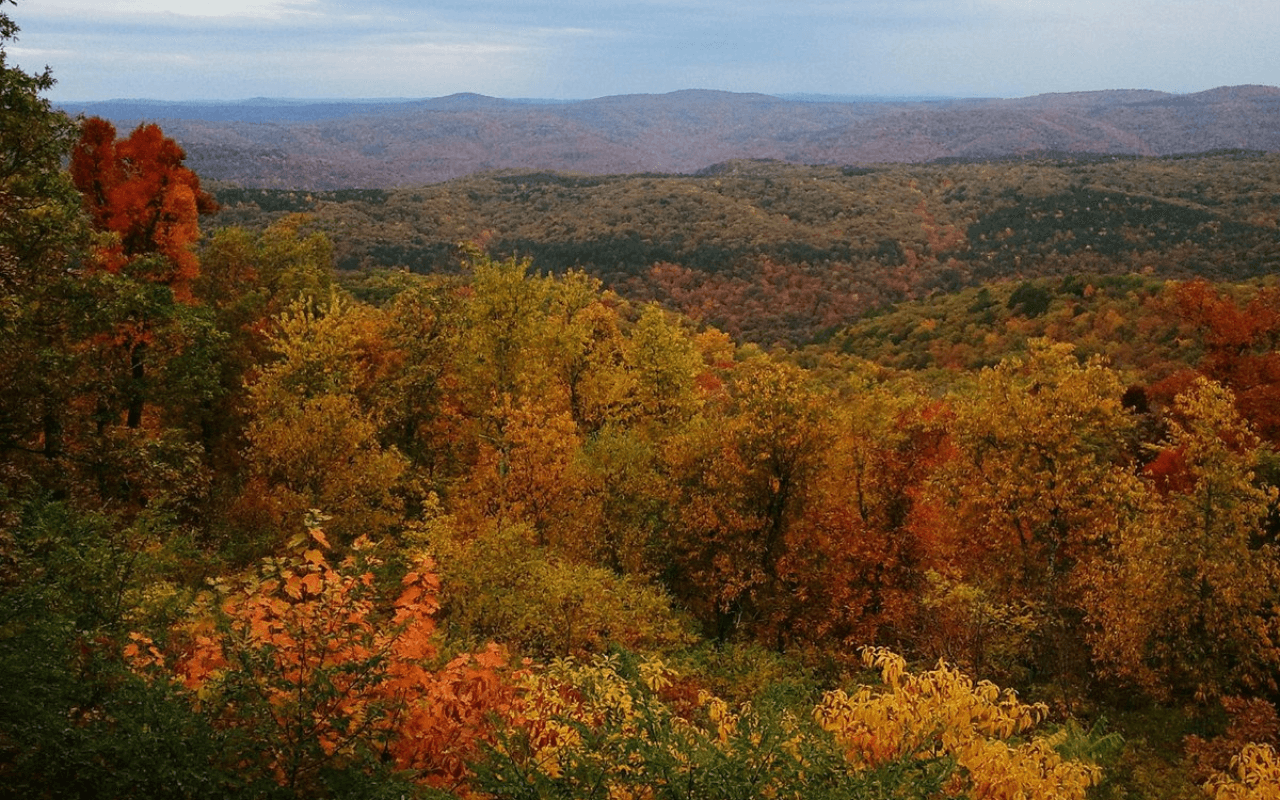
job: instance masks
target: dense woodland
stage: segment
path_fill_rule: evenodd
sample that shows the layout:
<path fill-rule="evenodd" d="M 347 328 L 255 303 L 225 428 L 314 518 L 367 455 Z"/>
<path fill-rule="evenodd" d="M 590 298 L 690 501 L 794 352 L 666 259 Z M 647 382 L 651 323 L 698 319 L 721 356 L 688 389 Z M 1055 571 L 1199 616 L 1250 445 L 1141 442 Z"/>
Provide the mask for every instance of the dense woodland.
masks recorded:
<path fill-rule="evenodd" d="M 537 270 L 559 274 L 578 268 L 632 301 L 655 301 L 744 341 L 797 345 L 822 340 L 868 311 L 994 281 L 1104 274 L 1237 281 L 1275 273 L 1280 266 L 1276 229 L 1280 206 L 1280 155 L 1232 152 L 1179 158 L 1147 159 L 1078 156 L 1044 160 L 853 167 L 802 167 L 772 162 L 730 162 L 692 176 L 590 176 L 496 173 L 411 189 L 308 192 L 217 187 L 222 223 L 258 230 L 293 213 L 307 213 L 309 228 L 329 235 L 341 269 L 403 268 L 430 273 L 457 272 L 456 242 L 480 240 L 495 257 L 530 257 Z"/>
<path fill-rule="evenodd" d="M 0 64 L 0 795 L 16 797 L 340 798 L 1275 798 L 1280 791 L 1280 685 L 1280 288 L 1274 281 L 1280 161 L 1240 152 L 1174 160 L 1016 162 L 838 170 L 741 163 L 693 177 L 484 176 L 410 191 L 310 195 L 203 187 L 178 146 L 153 124 L 119 132 L 102 119 L 69 120 L 40 97 L 53 80 Z"/>

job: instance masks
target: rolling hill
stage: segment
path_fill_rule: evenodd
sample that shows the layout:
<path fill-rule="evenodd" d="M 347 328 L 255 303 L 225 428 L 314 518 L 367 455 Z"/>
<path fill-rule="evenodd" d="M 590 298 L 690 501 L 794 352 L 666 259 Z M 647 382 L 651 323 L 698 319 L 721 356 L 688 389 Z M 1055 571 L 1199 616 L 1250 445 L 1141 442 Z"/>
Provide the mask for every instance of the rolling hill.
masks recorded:
<path fill-rule="evenodd" d="M 467 93 L 425 100 L 307 101 L 251 100 L 233 103 L 164 103 L 152 101 L 119 101 L 65 105 L 67 112 L 104 116 L 124 129 L 143 121 L 157 121 L 188 150 L 189 163 L 204 177 L 248 186 L 300 189 L 387 188 L 434 183 L 479 172 L 503 169 L 564 171 L 585 174 L 690 173 L 729 159 L 770 159 L 801 164 L 848 164 L 1018 157 L 1050 153 L 1165 155 L 1228 149 L 1280 151 L 1280 87 L 1238 86 L 1185 95 L 1125 90 L 1042 95 L 1018 99 L 960 99 L 905 101 L 810 101 L 765 95 L 692 90 L 660 95 L 628 95 L 569 102 L 506 100 Z"/>

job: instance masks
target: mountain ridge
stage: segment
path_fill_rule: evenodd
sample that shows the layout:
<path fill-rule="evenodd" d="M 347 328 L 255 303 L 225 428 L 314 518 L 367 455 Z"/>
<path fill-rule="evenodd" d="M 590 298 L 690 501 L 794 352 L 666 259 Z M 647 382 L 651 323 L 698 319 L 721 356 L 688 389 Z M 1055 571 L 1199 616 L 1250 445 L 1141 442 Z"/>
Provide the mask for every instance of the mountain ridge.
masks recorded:
<path fill-rule="evenodd" d="M 269 100 L 186 103 L 135 100 L 61 104 L 64 111 L 104 116 L 123 128 L 155 121 L 188 150 L 188 163 L 207 178 L 248 186 L 300 189 L 383 188 L 432 183 L 496 169 L 548 170 L 589 174 L 690 173 L 727 160 L 763 158 L 802 164 L 916 163 L 944 159 L 987 159 L 1055 152 L 1153 156 L 1235 149 L 1280 152 L 1280 87 L 1241 85 L 1184 94 L 1135 89 L 1040 94 L 1022 98 L 965 98 L 865 101 L 787 99 L 773 95 L 698 89 L 553 102 L 512 100 L 465 92 L 438 98 L 345 100 Z"/>

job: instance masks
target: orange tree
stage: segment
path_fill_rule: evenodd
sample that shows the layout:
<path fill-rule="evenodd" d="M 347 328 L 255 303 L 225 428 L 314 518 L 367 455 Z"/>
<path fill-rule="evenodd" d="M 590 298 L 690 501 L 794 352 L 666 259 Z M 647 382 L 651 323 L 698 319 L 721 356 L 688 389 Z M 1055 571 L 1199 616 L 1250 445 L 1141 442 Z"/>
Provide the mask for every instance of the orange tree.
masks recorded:
<path fill-rule="evenodd" d="M 324 532 L 315 529 L 294 539 L 290 556 L 265 560 L 255 575 L 215 583 L 217 591 L 203 597 L 166 652 L 142 634 L 134 634 L 124 653 L 137 670 L 184 686 L 193 704 L 220 727 L 242 731 L 250 746 L 235 756 L 245 771 L 262 775 L 298 796 L 319 796 L 345 775 L 380 772 L 388 765 L 419 783 L 466 793 L 468 762 L 492 734 L 490 714 L 504 710 L 513 694 L 504 674 L 506 656 L 495 647 L 446 660 L 435 638 L 438 583 L 431 561 L 423 559 L 401 577 L 398 594 L 388 603 L 375 575 L 384 568 L 366 539 L 357 540 L 340 563 L 331 564 Z"/>
<path fill-rule="evenodd" d="M 192 249 L 199 235 L 198 214 L 214 212 L 217 206 L 211 195 L 201 189 L 197 175 L 183 164 L 185 152 L 155 124 L 141 125 L 126 138 L 117 140 L 113 124 L 95 116 L 84 122 L 81 138 L 72 152 L 71 173 L 95 228 L 111 235 L 98 253 L 103 266 L 113 272 L 149 253 L 163 256 L 163 265 L 150 279 L 170 286 L 179 300 L 191 300 L 191 283 L 199 273 L 199 263 Z"/>
<path fill-rule="evenodd" d="M 96 413 L 105 423 L 118 395 L 126 409 L 127 428 L 141 428 L 150 380 L 147 375 L 176 348 L 174 342 L 190 338 L 183 329 L 194 326 L 182 307 L 194 304 L 193 284 L 199 273 L 199 262 L 193 248 L 199 237 L 198 215 L 217 210 L 213 197 L 201 189 L 197 175 L 183 164 L 185 152 L 155 125 L 141 125 L 127 137 L 117 140 L 114 125 L 99 118 L 90 118 L 82 124 L 81 135 L 71 152 L 70 173 L 90 223 L 99 236 L 87 264 L 97 281 L 98 307 L 109 311 L 94 342 L 106 367 Z M 117 368 L 109 364 L 118 358 L 125 363 Z"/>
<path fill-rule="evenodd" d="M 1233 392 L 1239 413 L 1252 422 L 1259 436 L 1273 444 L 1280 443 L 1280 287 L 1271 286 L 1257 290 L 1245 302 L 1235 300 L 1202 279 L 1177 286 L 1172 292 L 1172 304 L 1178 317 L 1194 329 L 1204 348 L 1204 357 L 1198 366 L 1200 373 L 1226 386 Z M 1165 388 L 1181 389 L 1186 376 L 1174 376 Z"/>
<path fill-rule="evenodd" d="M 812 486 L 831 435 L 823 398 L 807 384 L 802 370 L 760 358 L 739 365 L 732 377 L 732 391 L 667 440 L 664 453 L 671 492 L 673 522 L 687 534 L 673 543 L 673 587 L 717 636 L 726 637 L 739 627 L 758 633 L 768 629 L 769 617 L 787 602 L 788 586 L 784 566 L 795 528 L 808 510 Z"/>

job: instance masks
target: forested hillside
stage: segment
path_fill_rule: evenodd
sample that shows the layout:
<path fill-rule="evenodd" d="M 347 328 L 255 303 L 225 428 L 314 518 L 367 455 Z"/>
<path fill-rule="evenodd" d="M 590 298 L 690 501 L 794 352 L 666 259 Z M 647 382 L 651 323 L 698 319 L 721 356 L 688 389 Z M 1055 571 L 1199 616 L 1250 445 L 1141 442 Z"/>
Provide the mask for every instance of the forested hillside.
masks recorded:
<path fill-rule="evenodd" d="M 0 62 L 0 572 L 0 796 L 30 798 L 786 798 L 1259 800 L 1280 796 L 1280 290 L 1274 275 L 1277 182 L 1275 157 L 1235 153 L 1176 160 L 980 163 L 853 170 L 731 163 L 699 177 L 595 178 L 498 174 L 422 189 L 308 194 L 208 187 L 163 129 L 66 118 L 41 98 L 52 80 Z M 15 30 L 0 13 L 0 43 Z"/>
<path fill-rule="evenodd" d="M 1280 155 L 1232 152 L 1189 157 L 976 162 L 933 165 L 885 165 L 863 168 L 801 167 L 772 162 L 729 162 L 694 176 L 580 176 L 545 173 L 500 173 L 396 191 L 288 192 L 221 187 L 216 192 L 224 207 L 218 222 L 259 229 L 292 213 L 307 212 L 307 226 L 332 238 L 340 269 L 405 268 L 419 272 L 456 272 L 456 242 L 480 241 L 493 255 L 531 257 L 537 269 L 557 273 L 580 268 L 630 300 L 653 300 L 747 341 L 799 344 L 825 338 L 864 313 L 986 282 L 1075 275 L 1146 275 L 1161 278 L 1238 280 L 1274 273 L 1280 266 Z"/>

